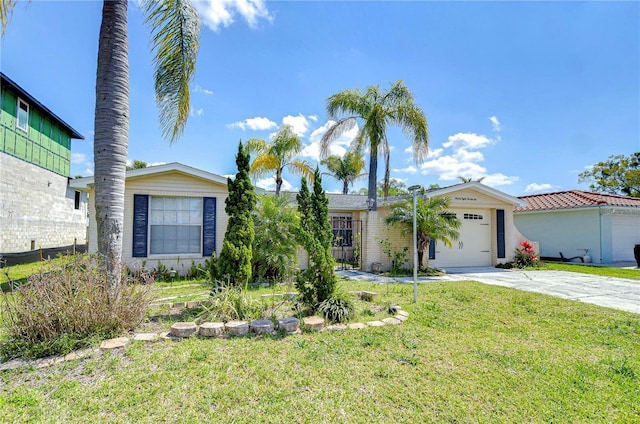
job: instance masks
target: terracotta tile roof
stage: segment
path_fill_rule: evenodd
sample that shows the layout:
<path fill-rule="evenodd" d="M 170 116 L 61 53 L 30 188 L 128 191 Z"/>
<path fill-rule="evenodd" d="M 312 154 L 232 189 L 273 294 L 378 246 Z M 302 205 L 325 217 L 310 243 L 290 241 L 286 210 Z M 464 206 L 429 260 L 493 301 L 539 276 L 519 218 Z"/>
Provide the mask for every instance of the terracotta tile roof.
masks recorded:
<path fill-rule="evenodd" d="M 566 209 L 588 207 L 592 207 L 600 205 L 613 206 L 636 207 L 640 208 L 640 198 L 636 198 L 616 195 L 601 193 L 588 192 L 579 190 L 571 190 L 566 191 L 523 196 L 518 197 L 527 203 L 527 206 L 517 207 L 513 211 L 519 212 L 545 210 Z"/>

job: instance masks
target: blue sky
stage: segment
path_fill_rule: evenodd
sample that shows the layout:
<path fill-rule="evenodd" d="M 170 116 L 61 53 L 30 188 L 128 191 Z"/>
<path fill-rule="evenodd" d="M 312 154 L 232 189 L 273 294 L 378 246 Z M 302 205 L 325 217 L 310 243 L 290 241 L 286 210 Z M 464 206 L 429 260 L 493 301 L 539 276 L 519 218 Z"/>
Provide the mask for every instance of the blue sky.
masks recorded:
<path fill-rule="evenodd" d="M 392 176 L 408 183 L 445 186 L 459 182 L 457 176 L 485 178 L 484 183 L 513 195 L 589 187 L 578 183 L 577 173 L 612 154 L 628 154 L 640 150 L 640 2 L 628 2 L 272 2 L 223 0 L 196 2 L 203 19 L 201 47 L 192 88 L 192 113 L 182 138 L 171 146 L 160 137 L 153 91 L 152 62 L 148 47 L 149 31 L 135 2 L 129 5 L 131 107 L 129 158 L 155 163 L 176 161 L 222 175 L 235 173 L 234 157 L 238 141 L 256 137 L 268 139 L 282 123 L 292 124 L 306 144 L 303 158 L 317 164 L 317 142 L 328 126 L 325 99 L 339 91 L 377 84 L 383 89 L 401 78 L 414 94 L 416 103 L 425 110 L 430 130 L 430 156 L 422 165 L 413 163 L 407 138 L 397 129 L 390 130 Z M 94 90 L 101 1 L 48 1 L 19 2 L 1 46 L 0 69 L 86 137 L 73 142 L 72 176 L 92 174 Z M 299 178 L 285 173 L 285 188 L 298 188 Z M 336 192 L 342 186 L 326 177 L 325 189 Z M 336 145 L 336 152 L 345 151 L 347 136 Z M 367 186 L 364 178 L 354 188 Z M 269 178 L 258 185 L 273 184 Z"/>

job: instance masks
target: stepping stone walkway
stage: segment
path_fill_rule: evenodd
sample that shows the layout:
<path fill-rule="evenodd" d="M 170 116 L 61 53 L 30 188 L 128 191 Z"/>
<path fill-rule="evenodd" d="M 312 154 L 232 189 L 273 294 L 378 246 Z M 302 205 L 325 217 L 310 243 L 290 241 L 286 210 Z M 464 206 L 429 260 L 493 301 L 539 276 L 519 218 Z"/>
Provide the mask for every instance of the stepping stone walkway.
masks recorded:
<path fill-rule="evenodd" d="M 305 328 L 306 328 L 312 331 L 318 331 L 322 329 L 324 325 L 324 319 L 318 316 L 313 315 L 315 316 L 303 317 L 303 321 Z"/>
<path fill-rule="evenodd" d="M 186 338 L 191 336 L 195 334 L 197 330 L 197 325 L 193 322 L 176 322 L 171 326 L 170 335 L 176 337 Z"/>
<path fill-rule="evenodd" d="M 245 321 L 230 321 L 225 324 L 225 329 L 230 335 L 235 336 L 243 335 L 247 334 L 249 330 L 249 324 Z"/>
<path fill-rule="evenodd" d="M 243 321 L 230 321 L 225 324 L 220 322 L 206 322 L 198 326 L 193 322 L 178 322 L 173 324 L 169 332 L 155 333 L 135 333 L 132 340 L 150 342 L 160 339 L 167 339 L 179 341 L 197 334 L 203 337 L 223 337 L 226 333 L 233 336 L 246 335 L 250 328 L 255 333 L 274 332 L 274 323 L 270 320 L 255 320 L 250 323 Z M 11 370 L 27 366 L 38 369 L 81 358 L 97 353 L 125 347 L 130 341 L 130 337 L 120 337 L 101 342 L 99 349 L 84 349 L 62 356 L 55 356 L 32 361 L 17 359 L 11 360 L 0 364 L 0 371 Z M 398 306 L 394 305 L 393 312 L 395 316 L 365 323 L 333 324 L 325 327 L 325 320 L 318 316 L 303 317 L 303 324 L 306 331 L 318 331 L 322 330 L 337 331 L 348 329 L 355 330 L 388 325 L 399 325 L 408 319 L 409 313 L 403 310 Z M 277 319 L 277 326 L 289 334 L 300 333 L 300 322 L 296 317 Z M 184 306 L 184 302 L 177 304 Z"/>
<path fill-rule="evenodd" d="M 251 322 L 251 331 L 257 334 L 268 333 L 270 333 L 274 331 L 274 325 L 272 321 L 270 320 L 255 320 Z"/>
<path fill-rule="evenodd" d="M 140 341 L 151 342 L 156 341 L 159 337 L 160 336 L 156 333 L 136 333 L 138 334 L 134 334 L 133 339 L 136 341 Z"/>
<path fill-rule="evenodd" d="M 343 324 L 334 324 L 326 327 L 325 326 L 325 330 L 334 331 L 346 330 L 347 326 Z"/>
<path fill-rule="evenodd" d="M 129 343 L 129 338 L 127 337 L 118 337 L 120 338 L 116 338 L 102 341 L 100 345 L 100 349 L 103 350 L 111 350 L 124 347 L 125 346 Z"/>
<path fill-rule="evenodd" d="M 362 323 L 351 323 L 346 325 L 350 329 L 363 329 L 367 328 L 367 325 Z"/>
<path fill-rule="evenodd" d="M 289 318 L 285 318 L 279 319 L 277 320 L 278 326 L 278 328 L 283 330 L 290 334 L 297 332 L 299 328 L 299 320 L 296 318 L 293 317 Z"/>
<path fill-rule="evenodd" d="M 217 337 L 222 336 L 224 331 L 225 327 L 224 323 L 218 322 L 206 322 L 201 324 L 198 331 L 198 334 L 203 337 Z"/>

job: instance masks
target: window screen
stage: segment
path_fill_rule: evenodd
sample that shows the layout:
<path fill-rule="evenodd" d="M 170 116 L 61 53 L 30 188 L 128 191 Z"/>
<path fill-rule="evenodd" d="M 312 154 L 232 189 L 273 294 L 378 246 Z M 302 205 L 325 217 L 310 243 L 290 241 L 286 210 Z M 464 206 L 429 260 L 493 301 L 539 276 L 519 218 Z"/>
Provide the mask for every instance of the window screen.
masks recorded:
<path fill-rule="evenodd" d="M 151 197 L 150 202 L 150 254 L 177 254 L 200 253 L 202 246 L 202 198 L 155 197 Z"/>

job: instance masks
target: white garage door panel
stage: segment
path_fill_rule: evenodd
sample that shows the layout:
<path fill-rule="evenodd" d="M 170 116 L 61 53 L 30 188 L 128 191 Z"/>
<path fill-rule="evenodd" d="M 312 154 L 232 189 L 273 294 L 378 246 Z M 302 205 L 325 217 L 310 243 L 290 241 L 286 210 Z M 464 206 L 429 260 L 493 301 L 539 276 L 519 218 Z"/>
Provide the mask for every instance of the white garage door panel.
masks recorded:
<path fill-rule="evenodd" d="M 491 226 L 490 211 L 466 210 L 464 211 L 456 211 L 456 215 L 462 223 L 459 240 L 453 242 L 452 248 L 447 248 L 443 242 L 436 242 L 436 259 L 432 261 L 434 267 L 442 267 L 491 266 Z"/>
<path fill-rule="evenodd" d="M 634 261 L 633 248 L 635 244 L 640 244 L 640 216 L 629 215 L 612 216 L 612 253 L 613 261 Z"/>

